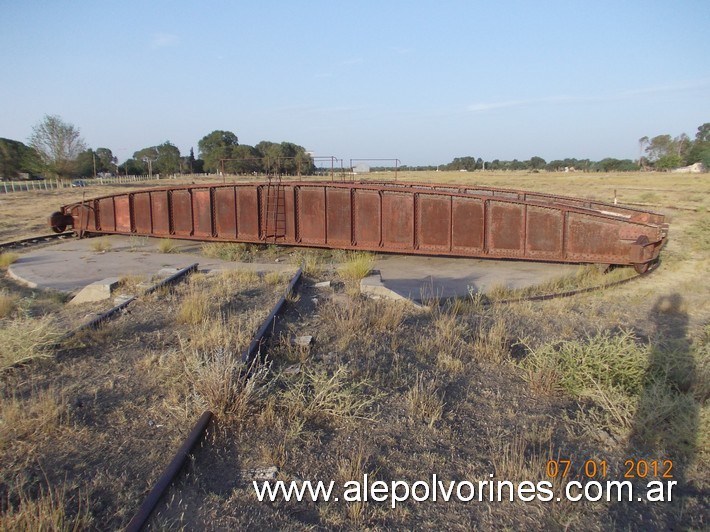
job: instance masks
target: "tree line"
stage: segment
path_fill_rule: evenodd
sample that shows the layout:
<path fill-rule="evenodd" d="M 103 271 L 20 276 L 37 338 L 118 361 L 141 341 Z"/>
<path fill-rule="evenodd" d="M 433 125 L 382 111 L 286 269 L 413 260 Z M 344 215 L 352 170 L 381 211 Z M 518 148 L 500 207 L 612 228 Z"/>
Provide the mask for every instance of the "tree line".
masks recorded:
<path fill-rule="evenodd" d="M 66 179 L 112 174 L 158 174 L 165 175 L 203 173 L 308 175 L 315 172 L 313 159 L 302 146 L 289 142 L 262 141 L 254 146 L 239 144 L 237 135 L 230 131 L 216 130 L 204 136 L 198 143 L 198 158 L 191 147 L 189 155 L 183 155 L 175 145 L 168 141 L 136 151 L 133 156 L 121 164 L 110 148 L 88 148 L 81 136 L 78 128 L 55 115 L 47 115 L 33 128 L 28 145 L 16 140 L 0 138 L 0 179 L 18 179 L 30 176 L 39 176 Z M 606 158 L 599 161 L 571 158 L 549 161 L 537 156 L 521 161 L 516 159 L 487 161 L 472 156 L 456 157 L 449 164 L 421 166 L 400 166 L 401 170 L 441 170 L 458 171 L 493 170 L 563 171 L 570 170 L 593 172 L 652 170 L 664 171 L 701 162 L 707 171 L 710 167 L 710 121 L 698 127 L 694 140 L 684 133 L 675 137 L 667 134 L 639 139 L 639 160 Z M 386 170 L 373 166 L 371 170 Z"/>
<path fill-rule="evenodd" d="M 201 173 L 260 174 L 280 174 L 291 175 L 312 174 L 315 168 L 312 158 L 303 147 L 291 142 L 280 142 L 261 141 L 255 146 L 239 144 L 238 138 L 233 132 L 217 130 L 206 135 L 198 142 L 199 158 L 195 157 L 193 147 L 187 155 L 182 155 L 177 147 L 169 141 L 135 151 L 132 157 L 120 164 L 110 148 L 88 148 L 76 127 L 54 115 L 48 115 L 34 127 L 28 145 L 16 140 L 0 138 L 0 177 L 4 179 L 19 179 L 36 176 L 66 179 L 104 175 L 131 175 L 140 174 L 167 175 Z"/>
<path fill-rule="evenodd" d="M 450 163 L 443 165 L 409 166 L 400 166 L 402 170 L 436 170 L 459 171 L 493 170 L 516 171 L 524 170 L 531 171 L 561 171 L 572 170 L 588 172 L 631 171 L 645 170 L 650 171 L 667 171 L 675 168 L 702 163 L 707 172 L 710 168 L 710 123 L 705 123 L 698 127 L 694 140 L 684 133 L 676 137 L 666 134 L 650 138 L 646 136 L 639 139 L 639 160 L 607 158 L 598 161 L 570 158 L 547 161 L 537 155 L 528 160 L 498 160 L 487 161 L 472 156 L 456 157 Z M 390 168 L 372 167 L 371 170 L 390 170 Z"/>

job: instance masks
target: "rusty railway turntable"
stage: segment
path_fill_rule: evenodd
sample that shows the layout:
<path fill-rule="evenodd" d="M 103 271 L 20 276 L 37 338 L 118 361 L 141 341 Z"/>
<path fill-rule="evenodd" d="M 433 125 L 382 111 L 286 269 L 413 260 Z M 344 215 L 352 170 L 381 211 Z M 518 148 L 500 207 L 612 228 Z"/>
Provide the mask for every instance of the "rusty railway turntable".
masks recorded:
<path fill-rule="evenodd" d="M 267 182 L 250 182 L 214 185 L 201 184 L 134 191 L 99 197 L 63 206 L 50 216 L 50 225 L 55 232 L 62 232 L 71 226 L 80 236 L 86 233 L 138 235 L 207 241 L 260 243 L 426 255 L 495 258 L 559 262 L 632 265 L 640 274 L 656 261 L 668 235 L 668 226 L 662 214 L 584 199 L 508 189 L 462 185 L 389 182 L 335 182 L 271 180 Z"/>

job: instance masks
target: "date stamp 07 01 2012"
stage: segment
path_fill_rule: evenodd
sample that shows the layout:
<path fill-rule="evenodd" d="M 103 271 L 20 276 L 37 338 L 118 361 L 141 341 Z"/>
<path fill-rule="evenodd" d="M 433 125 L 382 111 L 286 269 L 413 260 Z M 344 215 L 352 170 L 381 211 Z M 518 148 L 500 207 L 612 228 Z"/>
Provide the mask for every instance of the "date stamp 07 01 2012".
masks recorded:
<path fill-rule="evenodd" d="M 572 460 L 563 459 L 548 460 L 546 466 L 546 474 L 548 478 L 565 478 L 572 476 L 587 478 L 599 478 L 606 479 L 609 475 L 609 467 L 606 460 L 594 460 L 590 459 L 583 462 L 581 466 L 574 464 Z M 622 474 L 624 479 L 639 479 L 652 478 L 673 479 L 673 463 L 671 459 L 657 460 L 638 460 L 628 459 L 623 462 Z"/>

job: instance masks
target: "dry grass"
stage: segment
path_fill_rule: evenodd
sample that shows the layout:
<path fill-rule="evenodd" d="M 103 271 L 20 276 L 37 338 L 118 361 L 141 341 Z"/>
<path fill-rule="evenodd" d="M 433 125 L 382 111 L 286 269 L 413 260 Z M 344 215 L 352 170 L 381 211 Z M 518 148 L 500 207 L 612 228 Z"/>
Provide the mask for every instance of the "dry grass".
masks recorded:
<path fill-rule="evenodd" d="M 338 269 L 339 274 L 344 280 L 351 281 L 359 281 L 365 277 L 371 272 L 374 265 L 375 257 L 372 253 L 366 252 L 350 252 L 345 255 L 345 259 Z"/>
<path fill-rule="evenodd" d="M 58 329 L 56 322 L 52 317 L 47 316 L 39 318 L 16 318 L 4 323 L 0 331 L 0 371 L 17 365 L 24 364 L 36 359 L 53 358 L 53 348 L 59 340 L 62 334 Z"/>
<path fill-rule="evenodd" d="M 369 409 L 377 398 L 377 394 L 370 392 L 370 386 L 366 380 L 354 379 L 349 375 L 345 368 L 340 367 L 331 376 L 323 371 L 305 371 L 299 374 L 288 386 L 282 394 L 282 403 L 289 413 L 289 419 L 303 419 L 309 421 L 333 421 L 340 422 L 358 419 L 363 420 L 375 420 L 376 414 Z"/>
<path fill-rule="evenodd" d="M 16 296 L 0 291 L 0 319 L 8 317 L 13 313 L 17 306 L 17 302 L 18 298 Z"/>
<path fill-rule="evenodd" d="M 479 360 L 484 360 L 500 364 L 510 359 L 510 348 L 508 339 L 508 335 L 505 322 L 500 319 L 495 319 L 489 324 L 480 324 L 476 338 L 473 344 L 472 351 L 474 359 Z"/>
<path fill-rule="evenodd" d="M 157 248 L 160 253 L 168 254 L 177 252 L 178 248 L 178 244 L 173 240 L 169 238 L 161 239 L 158 243 Z"/>
<path fill-rule="evenodd" d="M 182 299 L 178 313 L 177 319 L 179 323 L 194 325 L 201 323 L 209 318 L 212 299 L 212 295 L 208 292 L 193 286 Z"/>
<path fill-rule="evenodd" d="M 444 399 L 445 394 L 441 392 L 434 378 L 428 378 L 422 374 L 417 374 L 416 381 L 406 394 L 405 399 L 405 403 L 411 415 L 416 419 L 422 420 L 431 428 L 442 418 L 444 411 L 445 404 Z"/>
<path fill-rule="evenodd" d="M 0 269 L 5 269 L 19 259 L 19 254 L 12 252 L 2 252 L 0 255 Z"/>
<path fill-rule="evenodd" d="M 232 243 L 210 242 L 202 244 L 201 249 L 202 253 L 207 257 L 216 258 L 227 261 L 247 262 L 251 257 L 251 245 L 243 243 Z"/>
<path fill-rule="evenodd" d="M 63 424 L 67 422 L 69 415 L 67 402 L 66 398 L 54 389 L 34 391 L 27 398 L 23 398 L 13 395 L 3 399 L 0 415 L 0 450 L 5 450 L 17 441 L 27 441 L 40 440 L 49 437 Z"/>
<path fill-rule="evenodd" d="M 88 498 L 80 494 L 74 497 L 68 495 L 66 485 L 53 488 L 40 486 L 38 497 L 33 497 L 24 489 L 15 490 L 17 503 L 8 503 L 7 509 L 0 517 L 0 531 L 46 531 L 51 532 L 58 531 L 77 531 L 90 529 L 94 525 L 90 512 Z"/>
<path fill-rule="evenodd" d="M 324 270 L 326 258 L 330 252 L 329 250 L 299 249 L 292 252 L 290 256 L 289 262 L 294 265 L 300 267 L 305 275 L 312 278 L 316 278 L 322 274 Z"/>
<path fill-rule="evenodd" d="M 183 347 L 188 345 L 192 349 L 198 350 L 229 349 L 241 349 L 247 346 L 250 340 L 250 336 L 256 329 L 260 317 L 264 317 L 267 310 L 259 313 L 250 313 L 246 315 L 239 315 L 227 314 L 220 316 L 210 315 L 201 321 L 193 324 L 181 336 Z"/>
<path fill-rule="evenodd" d="M 198 402 L 203 409 L 208 409 L 220 417 L 221 421 L 235 424 L 243 421 L 248 414 L 253 412 L 259 402 L 266 394 L 268 389 L 265 385 L 269 371 L 268 365 L 259 362 L 258 357 L 250 366 L 246 366 L 241 362 L 240 353 L 218 347 L 210 350 L 191 350 L 185 354 L 185 373 Z"/>
<path fill-rule="evenodd" d="M 107 252 L 112 249 L 112 245 L 107 237 L 99 237 L 91 239 L 91 248 L 96 252 Z"/>
<path fill-rule="evenodd" d="M 277 286 L 285 282 L 285 276 L 281 272 L 277 271 L 269 271 L 264 276 L 264 281 L 269 285 L 273 286 Z"/>

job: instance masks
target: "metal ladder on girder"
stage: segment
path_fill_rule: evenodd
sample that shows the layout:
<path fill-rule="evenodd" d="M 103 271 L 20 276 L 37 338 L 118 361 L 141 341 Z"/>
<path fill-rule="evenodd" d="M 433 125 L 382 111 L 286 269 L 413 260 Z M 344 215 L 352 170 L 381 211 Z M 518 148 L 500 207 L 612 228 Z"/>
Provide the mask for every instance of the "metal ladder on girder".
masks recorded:
<path fill-rule="evenodd" d="M 266 189 L 265 208 L 265 239 L 267 242 L 271 239 L 271 243 L 276 243 L 278 239 L 286 236 L 285 190 L 282 184 L 280 175 L 274 176 L 269 175 Z"/>

